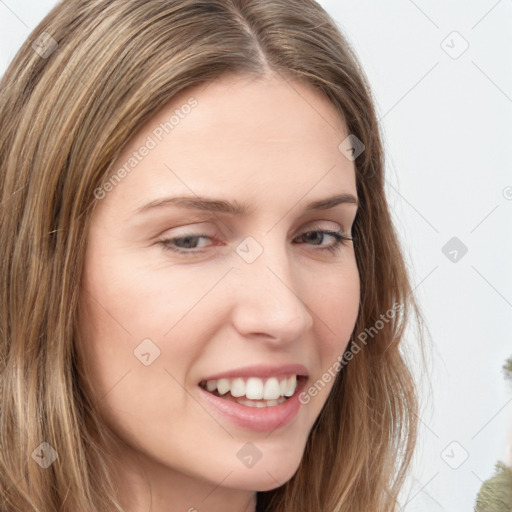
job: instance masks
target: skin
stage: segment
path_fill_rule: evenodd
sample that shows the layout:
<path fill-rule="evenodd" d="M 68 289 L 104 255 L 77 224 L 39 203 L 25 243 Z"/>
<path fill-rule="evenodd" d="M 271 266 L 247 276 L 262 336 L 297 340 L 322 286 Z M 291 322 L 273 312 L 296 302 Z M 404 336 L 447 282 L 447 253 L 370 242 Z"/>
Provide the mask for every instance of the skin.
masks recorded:
<path fill-rule="evenodd" d="M 309 385 L 320 379 L 347 347 L 358 313 L 360 282 L 352 241 L 345 242 L 336 254 L 321 249 L 334 245 L 334 237 L 320 234 L 299 238 L 309 230 L 335 230 L 349 236 L 358 206 L 346 203 L 327 210 L 304 213 L 306 203 L 346 192 L 357 197 L 354 165 L 337 147 L 349 134 L 334 105 L 309 86 L 272 75 L 262 77 L 232 76 L 189 89 L 174 97 L 133 136 L 114 166 L 120 169 L 133 152 L 140 148 L 156 128 L 193 96 L 198 103 L 146 157 L 96 204 L 89 231 L 81 299 L 78 353 L 94 388 L 90 391 L 100 408 L 103 419 L 120 440 L 115 463 L 120 499 L 127 511 L 184 512 L 253 512 L 256 492 L 274 489 L 289 480 L 299 467 L 308 435 L 332 388 L 333 381 L 301 408 L 292 422 L 269 433 L 246 430 L 206 408 L 197 384 L 206 375 L 254 364 L 303 363 L 309 371 Z M 201 195 L 246 203 L 252 210 L 247 217 L 189 210 L 173 206 L 155 208 L 136 215 L 135 210 L 155 199 L 182 194 Z M 250 235 L 264 251 L 251 264 L 243 260 L 235 250 Z M 161 352 L 147 367 L 133 353 L 144 339 L 150 339 Z M 247 441 L 256 445 L 263 457 L 249 469 L 236 456 Z M 163 248 L 159 241 L 188 234 L 209 236 L 173 246 L 190 252 L 182 255 Z"/>

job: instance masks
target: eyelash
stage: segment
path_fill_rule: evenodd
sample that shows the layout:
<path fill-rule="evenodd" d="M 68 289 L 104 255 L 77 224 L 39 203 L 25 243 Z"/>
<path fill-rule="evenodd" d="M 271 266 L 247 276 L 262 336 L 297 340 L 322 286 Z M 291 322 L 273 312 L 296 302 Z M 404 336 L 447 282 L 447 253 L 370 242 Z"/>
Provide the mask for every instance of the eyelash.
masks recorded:
<path fill-rule="evenodd" d="M 323 233 L 321 234 L 332 236 L 335 240 L 334 244 L 330 246 L 318 249 L 321 251 L 328 251 L 335 256 L 343 246 L 348 246 L 347 241 L 353 241 L 353 238 L 343 235 L 341 231 L 319 230 L 309 230 L 298 236 L 301 237 L 315 233 Z M 203 238 L 212 238 L 205 234 L 196 234 L 190 233 L 179 237 L 171 238 L 159 241 L 158 244 L 162 246 L 164 250 L 183 255 L 188 254 L 198 254 L 204 251 L 199 251 L 178 249 L 172 246 L 171 244 L 176 241 L 188 238 L 196 239 Z"/>

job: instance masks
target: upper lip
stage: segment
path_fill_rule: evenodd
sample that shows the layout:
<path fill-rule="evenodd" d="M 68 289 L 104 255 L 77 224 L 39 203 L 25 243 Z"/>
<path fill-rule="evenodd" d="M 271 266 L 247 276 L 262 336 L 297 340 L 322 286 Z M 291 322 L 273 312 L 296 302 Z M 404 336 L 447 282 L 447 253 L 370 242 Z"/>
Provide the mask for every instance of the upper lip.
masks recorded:
<path fill-rule="evenodd" d="M 309 376 L 307 369 L 304 365 L 298 364 L 287 364 L 278 366 L 272 365 L 259 365 L 247 366 L 218 373 L 204 377 L 201 381 L 217 380 L 223 378 L 231 379 L 233 378 L 254 377 L 265 378 L 295 375 Z"/>

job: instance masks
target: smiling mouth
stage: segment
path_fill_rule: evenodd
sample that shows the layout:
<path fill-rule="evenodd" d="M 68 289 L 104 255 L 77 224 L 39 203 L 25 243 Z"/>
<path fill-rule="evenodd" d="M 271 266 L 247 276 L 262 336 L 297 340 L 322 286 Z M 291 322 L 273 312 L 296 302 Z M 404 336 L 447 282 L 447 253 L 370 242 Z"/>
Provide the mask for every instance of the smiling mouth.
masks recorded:
<path fill-rule="evenodd" d="M 305 380 L 307 376 L 297 375 L 290 375 L 285 377 L 272 377 L 265 379 L 256 377 L 228 379 L 224 378 L 216 380 L 201 381 L 199 386 L 206 391 L 220 398 L 240 404 L 245 406 L 258 408 L 269 407 L 275 407 L 287 401 L 290 397 L 294 395 L 301 380 Z"/>

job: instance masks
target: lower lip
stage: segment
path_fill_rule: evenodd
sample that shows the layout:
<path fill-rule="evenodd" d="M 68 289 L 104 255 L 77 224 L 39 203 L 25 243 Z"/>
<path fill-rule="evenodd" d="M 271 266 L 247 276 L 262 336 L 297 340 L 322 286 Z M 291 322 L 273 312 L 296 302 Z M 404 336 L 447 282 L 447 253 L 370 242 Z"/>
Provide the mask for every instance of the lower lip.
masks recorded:
<path fill-rule="evenodd" d="M 229 419 L 237 425 L 243 428 L 258 432 L 265 432 L 272 431 L 287 425 L 294 419 L 300 408 L 301 404 L 298 399 L 299 395 L 306 383 L 306 379 L 300 379 L 297 384 L 297 388 L 294 394 L 281 404 L 259 408 L 255 407 L 245 406 L 229 400 L 218 397 L 200 387 L 201 394 L 209 406 Z"/>

